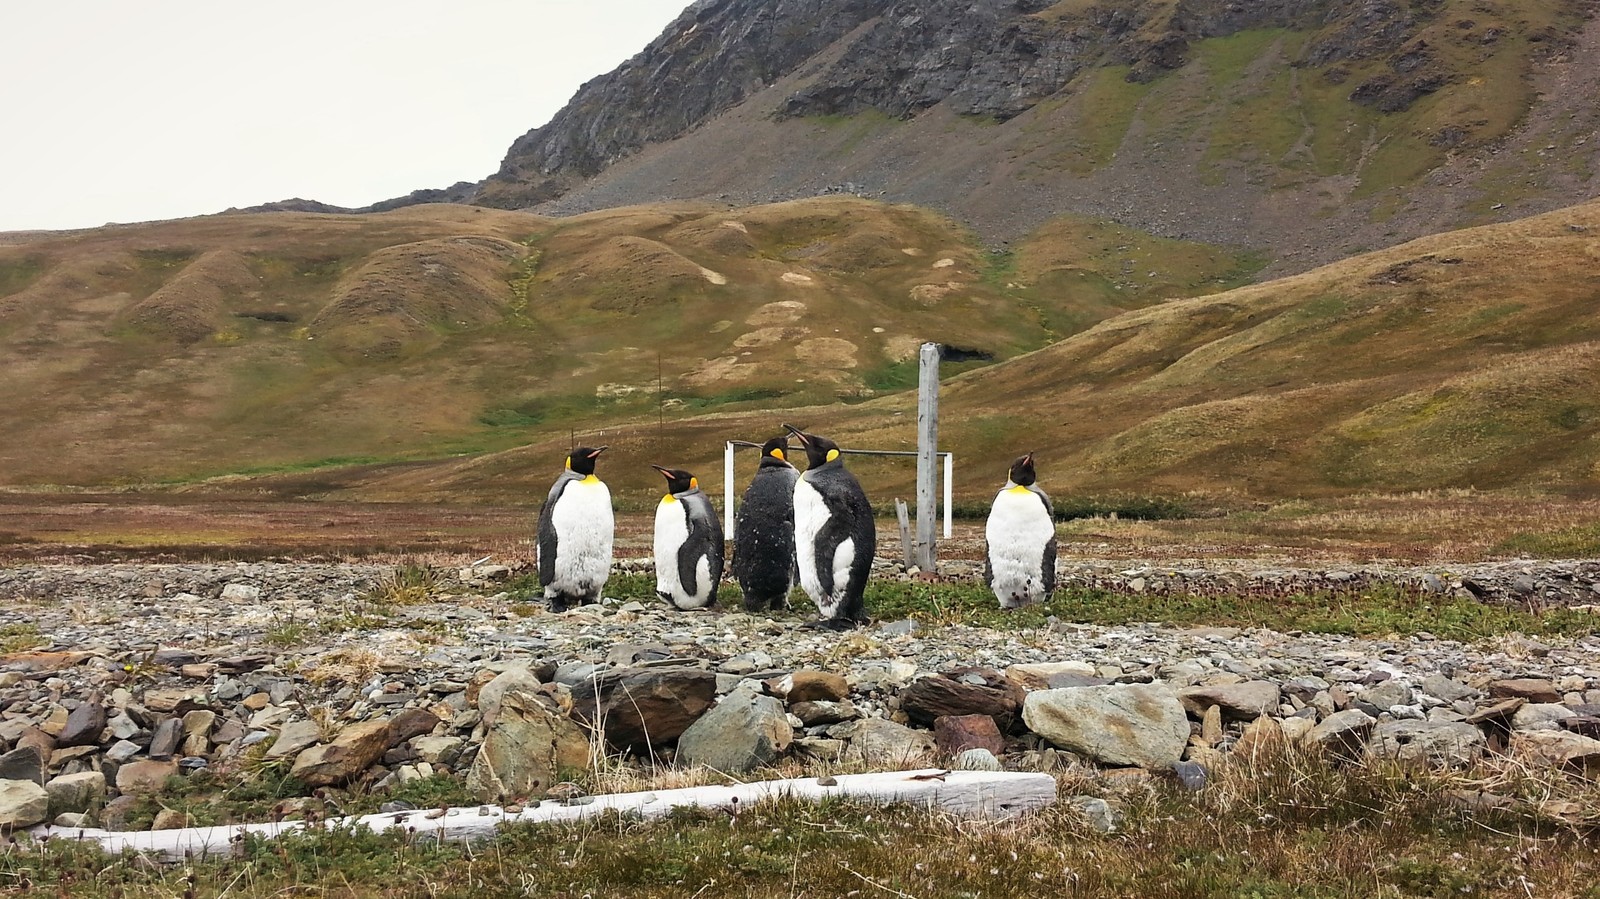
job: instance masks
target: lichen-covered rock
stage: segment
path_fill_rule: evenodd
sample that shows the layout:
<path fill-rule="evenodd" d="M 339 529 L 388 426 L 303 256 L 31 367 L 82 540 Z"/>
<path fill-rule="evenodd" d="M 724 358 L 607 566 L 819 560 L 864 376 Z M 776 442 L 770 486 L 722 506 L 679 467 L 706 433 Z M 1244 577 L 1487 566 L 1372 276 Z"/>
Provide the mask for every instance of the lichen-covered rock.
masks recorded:
<path fill-rule="evenodd" d="M 690 667 L 661 667 L 657 668 L 629 668 L 608 671 L 572 686 L 572 717 L 603 733 L 607 743 L 620 750 L 647 754 L 655 747 L 670 746 L 697 719 L 709 709 L 716 695 L 716 676 L 712 671 Z"/>
<path fill-rule="evenodd" d="M 748 681 L 721 699 L 712 709 L 689 726 L 679 738 L 675 760 L 682 765 L 701 765 L 723 772 L 742 773 L 773 762 L 786 751 L 795 736 L 781 701 L 773 697 L 761 694 L 755 682 Z"/>
<path fill-rule="evenodd" d="M 50 798 L 44 787 L 30 780 L 0 780 L 0 827 L 13 828 L 28 827 L 48 819 Z"/>
<path fill-rule="evenodd" d="M 1372 756 L 1444 767 L 1465 767 L 1480 759 L 1486 750 L 1486 741 L 1482 731 L 1476 727 L 1462 723 L 1413 720 L 1384 721 L 1376 726 L 1368 742 L 1367 751 Z"/>
<path fill-rule="evenodd" d="M 582 728 L 541 700 L 535 692 L 516 685 L 499 696 L 497 717 L 490 727 L 467 775 L 467 788 L 478 800 L 489 802 L 520 801 L 542 797 L 553 785 L 591 767 L 590 743 Z"/>
<path fill-rule="evenodd" d="M 1189 727 L 1183 706 L 1170 688 L 1160 684 L 1127 684 L 1034 691 L 1027 696 L 1023 712 L 1027 726 L 1057 746 L 1076 752 L 1102 764 L 1164 769 L 1179 760 L 1189 737 Z"/>

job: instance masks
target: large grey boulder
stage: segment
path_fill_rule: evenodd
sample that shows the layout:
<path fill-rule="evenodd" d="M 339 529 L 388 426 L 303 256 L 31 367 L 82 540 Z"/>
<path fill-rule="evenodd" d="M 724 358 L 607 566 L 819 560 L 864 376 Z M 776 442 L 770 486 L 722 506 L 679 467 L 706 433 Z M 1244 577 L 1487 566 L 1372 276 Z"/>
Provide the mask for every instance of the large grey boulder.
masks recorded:
<path fill-rule="evenodd" d="M 795 735 L 781 700 L 760 692 L 760 685 L 753 681 L 745 681 L 687 729 L 679 738 L 676 759 L 682 765 L 701 765 L 725 772 L 742 773 L 773 762 L 787 749 Z"/>
<path fill-rule="evenodd" d="M 498 802 L 542 797 L 554 784 L 591 767 L 590 743 L 582 728 L 540 700 L 537 693 L 519 686 L 501 692 L 497 702 L 497 716 L 490 727 L 467 775 L 467 787 L 479 801 Z"/>
<path fill-rule="evenodd" d="M 52 779 L 44 786 L 49 799 L 49 814 L 51 818 L 65 812 L 88 812 L 102 803 L 107 793 L 107 779 L 101 771 L 87 771 L 81 773 L 62 775 Z"/>
<path fill-rule="evenodd" d="M 1164 684 L 1127 684 L 1045 690 L 1028 693 L 1023 709 L 1024 721 L 1030 729 L 1058 747 L 1068 749 L 1101 764 L 1166 769 L 1179 760 L 1190 735 L 1186 713 L 1176 694 Z"/>
<path fill-rule="evenodd" d="M 30 780 L 0 780 L 0 827 L 13 828 L 29 827 L 47 820 L 50 800 L 45 788 Z"/>
<path fill-rule="evenodd" d="M 1416 762 L 1445 767 L 1465 767 L 1481 759 L 1486 749 L 1486 740 L 1481 730 L 1474 726 L 1458 722 L 1408 720 L 1385 721 L 1375 727 L 1367 746 L 1369 755 L 1406 762 Z"/>

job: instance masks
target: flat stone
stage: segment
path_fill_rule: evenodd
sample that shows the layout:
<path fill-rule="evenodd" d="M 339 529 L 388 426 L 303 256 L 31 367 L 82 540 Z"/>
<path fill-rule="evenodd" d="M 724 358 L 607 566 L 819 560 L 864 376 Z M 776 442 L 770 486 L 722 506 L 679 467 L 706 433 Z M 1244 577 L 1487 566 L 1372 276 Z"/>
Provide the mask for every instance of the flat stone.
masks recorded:
<path fill-rule="evenodd" d="M 322 732 L 321 727 L 315 722 L 303 719 L 285 724 L 279 732 L 277 738 L 263 756 L 268 759 L 278 759 L 296 756 L 301 752 L 317 743 L 321 738 Z"/>
<path fill-rule="evenodd" d="M 841 727 L 852 727 L 846 757 L 872 766 L 911 768 L 923 763 L 933 755 L 935 749 L 932 737 L 925 731 L 917 730 L 883 719 L 863 719 Z"/>
<path fill-rule="evenodd" d="M 1489 695 L 1493 698 L 1520 698 L 1533 703 L 1559 703 L 1561 698 L 1560 693 L 1550 681 L 1537 678 L 1519 678 L 1494 681 L 1489 684 Z"/>
<path fill-rule="evenodd" d="M 388 721 L 369 721 L 356 724 L 346 729 L 330 744 L 314 746 L 301 752 L 295 759 L 290 775 L 311 787 L 343 785 L 356 777 L 379 760 L 389 745 Z"/>
<path fill-rule="evenodd" d="M 1186 711 L 1197 718 L 1202 717 L 1207 708 L 1214 706 L 1220 708 L 1224 717 L 1235 720 L 1252 720 L 1264 714 L 1277 714 L 1281 691 L 1276 684 L 1265 681 L 1249 681 L 1233 684 L 1189 687 L 1178 691 L 1178 696 Z"/>
<path fill-rule="evenodd" d="M 1047 663 L 1029 663 L 1015 664 L 1008 667 L 1005 673 L 1013 681 L 1029 691 L 1070 686 L 1082 686 L 1091 685 L 1082 683 L 1066 684 L 1052 682 L 1052 678 L 1062 674 L 1080 677 L 1095 678 L 1098 672 L 1093 665 L 1084 661 L 1064 661 Z"/>
<path fill-rule="evenodd" d="M 984 668 L 959 668 L 915 680 L 900 693 L 900 707 L 912 721 L 930 726 L 939 718 L 948 716 L 987 715 L 993 718 L 998 729 L 1003 732 L 1009 730 L 1019 714 L 1027 691 L 996 670 Z"/>

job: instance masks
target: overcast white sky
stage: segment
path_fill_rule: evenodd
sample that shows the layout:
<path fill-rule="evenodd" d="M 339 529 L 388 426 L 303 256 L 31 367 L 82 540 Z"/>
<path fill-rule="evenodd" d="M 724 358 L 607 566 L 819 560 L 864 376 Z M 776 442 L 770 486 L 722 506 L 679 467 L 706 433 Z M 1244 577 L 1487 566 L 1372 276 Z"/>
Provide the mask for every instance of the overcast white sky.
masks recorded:
<path fill-rule="evenodd" d="M 691 0 L 310 0 L 244 3 L 221 0 L 0 0 L 0 230 L 71 228 L 203 214 L 297 196 L 350 207 L 491 174 L 514 138 L 548 120 L 585 80 L 614 68 L 654 39 Z"/>

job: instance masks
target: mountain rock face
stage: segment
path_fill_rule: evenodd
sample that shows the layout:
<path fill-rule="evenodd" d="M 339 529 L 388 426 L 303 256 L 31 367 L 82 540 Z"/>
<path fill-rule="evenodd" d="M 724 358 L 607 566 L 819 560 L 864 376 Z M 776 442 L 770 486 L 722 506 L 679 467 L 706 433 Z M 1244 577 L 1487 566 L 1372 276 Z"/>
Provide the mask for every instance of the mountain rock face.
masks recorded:
<path fill-rule="evenodd" d="M 1256 247 L 1279 263 L 1267 273 L 1292 270 L 1425 233 L 1539 212 L 1600 194 L 1600 111 L 1586 99 L 1600 89 L 1600 39 L 1595 0 L 1557 0 L 1539 7 L 1494 0 L 920 0 L 703 0 L 691 6 L 634 59 L 582 86 L 566 109 L 513 143 L 499 171 L 476 187 L 472 203 L 560 215 L 665 199 L 719 200 L 745 205 L 841 192 L 930 206 L 970 224 L 989 241 L 1009 241 L 1064 213 L 1106 218 L 1169 236 Z"/>

